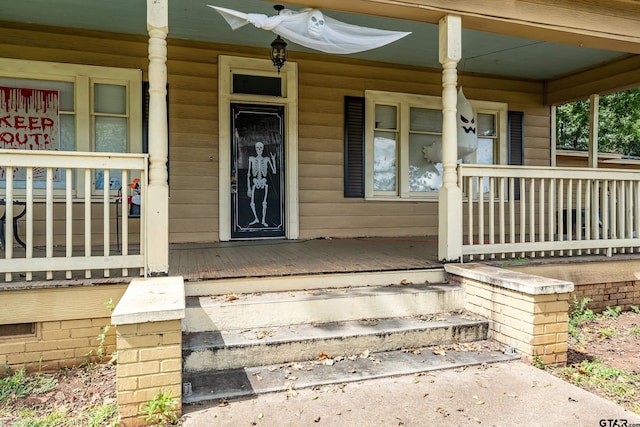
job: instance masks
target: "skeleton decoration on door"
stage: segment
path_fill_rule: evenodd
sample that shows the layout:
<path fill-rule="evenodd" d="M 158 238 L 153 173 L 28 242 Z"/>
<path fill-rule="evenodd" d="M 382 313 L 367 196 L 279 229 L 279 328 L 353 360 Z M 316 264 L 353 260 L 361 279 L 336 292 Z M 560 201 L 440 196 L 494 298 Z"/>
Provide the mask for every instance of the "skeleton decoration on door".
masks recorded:
<path fill-rule="evenodd" d="M 460 87 L 457 98 L 457 145 L 458 159 L 469 160 L 468 157 L 477 150 L 478 144 L 474 114 L 472 107 Z M 442 162 L 442 142 L 423 147 L 424 158 L 433 165 Z M 439 173 L 438 169 L 434 166 L 431 170 Z"/>
<path fill-rule="evenodd" d="M 259 223 L 265 227 L 269 227 L 266 221 L 266 214 L 268 205 L 267 201 L 269 186 L 267 182 L 267 176 L 270 168 L 273 175 L 277 174 L 276 165 L 276 154 L 271 152 L 270 157 L 263 157 L 264 145 L 262 142 L 256 142 L 255 146 L 256 156 L 250 156 L 249 161 L 247 175 L 247 195 L 250 199 L 250 206 L 255 219 L 248 226 L 254 225 Z M 256 190 L 263 190 L 262 209 L 262 213 L 261 220 L 258 219 L 255 202 Z"/>
<path fill-rule="evenodd" d="M 380 47 L 393 42 L 411 33 L 408 32 L 391 31 L 359 26 L 349 24 L 330 18 L 317 9 L 306 9 L 299 11 L 284 9 L 277 15 L 273 16 L 253 13 L 245 13 L 230 9 L 209 5 L 207 5 L 220 13 L 234 31 L 249 23 L 258 28 L 269 30 L 293 42 L 305 47 L 333 54 L 351 54 Z"/>

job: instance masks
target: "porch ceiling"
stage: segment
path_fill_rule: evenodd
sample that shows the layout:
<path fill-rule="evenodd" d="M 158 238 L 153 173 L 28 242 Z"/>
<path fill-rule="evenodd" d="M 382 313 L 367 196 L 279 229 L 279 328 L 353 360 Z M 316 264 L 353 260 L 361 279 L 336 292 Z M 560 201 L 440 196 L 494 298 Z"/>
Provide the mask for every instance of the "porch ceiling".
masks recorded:
<path fill-rule="evenodd" d="M 463 34 L 463 59 L 459 66 L 460 71 L 545 81 L 571 74 L 628 56 L 625 52 L 602 50 L 509 36 L 466 29 Z M 116 0 L 103 1 L 93 0 L 22 0 L 0 2 L 0 16 L 2 20 L 29 23 L 137 34 L 146 34 L 146 1 Z M 268 47 L 274 35 L 248 25 L 233 32 L 220 15 L 205 5 L 211 4 L 254 13 L 274 14 L 273 2 L 258 0 L 169 0 L 169 36 L 173 38 L 263 47 Z M 410 31 L 412 34 L 390 45 L 370 51 L 352 55 L 356 58 L 438 68 L 438 27 L 434 24 L 353 14 L 325 11 L 327 15 L 339 20 L 358 25 L 401 31 Z M 289 52 L 310 50 L 289 42 Z M 300 6 L 283 5 L 297 11 Z M 290 53 L 290 58 L 295 59 L 295 53 Z"/>

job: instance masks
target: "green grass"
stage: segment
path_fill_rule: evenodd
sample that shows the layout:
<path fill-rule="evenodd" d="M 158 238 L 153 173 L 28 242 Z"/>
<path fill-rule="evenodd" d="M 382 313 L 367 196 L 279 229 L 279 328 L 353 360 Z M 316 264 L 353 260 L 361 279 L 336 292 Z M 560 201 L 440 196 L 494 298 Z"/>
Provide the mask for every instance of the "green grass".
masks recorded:
<path fill-rule="evenodd" d="M 43 416 L 36 416 L 31 410 L 24 410 L 18 414 L 22 418 L 18 422 L 13 424 L 12 427 L 96 427 L 117 427 L 117 422 L 118 414 L 116 401 L 106 405 L 101 405 L 88 408 L 76 415 L 70 415 L 67 410 L 58 410 L 47 415 Z"/>
<path fill-rule="evenodd" d="M 27 375 L 24 368 L 14 372 L 9 368 L 7 368 L 7 373 L 4 377 L 0 378 L 0 404 L 8 401 L 12 399 L 23 397 L 32 394 L 43 394 L 53 389 L 58 384 L 55 378 L 48 377 L 41 374 Z"/>
<path fill-rule="evenodd" d="M 587 308 L 588 303 L 592 300 L 589 298 L 584 298 L 580 301 L 574 296 L 573 308 L 572 309 L 569 316 L 568 327 L 569 332 L 574 338 L 580 342 L 582 342 L 582 338 L 579 329 L 581 324 L 586 321 L 595 319 L 596 316 L 591 309 Z"/>
<path fill-rule="evenodd" d="M 608 338 L 613 337 L 617 335 L 617 332 L 615 328 L 613 327 L 608 327 L 610 328 L 605 328 L 599 331 L 599 333 L 600 337 L 604 338 Z"/>
<path fill-rule="evenodd" d="M 630 399 L 634 399 L 635 388 L 640 384 L 640 375 L 634 375 L 620 369 L 602 364 L 597 360 L 592 361 L 584 360 L 577 366 L 566 367 L 561 369 L 561 371 L 567 380 L 572 383 L 579 386 L 590 386 L 604 391 L 609 395 L 615 398 L 619 403 Z"/>
<path fill-rule="evenodd" d="M 640 338 L 640 327 L 635 327 L 631 329 L 630 332 L 631 335 L 637 338 Z"/>
<path fill-rule="evenodd" d="M 621 314 L 622 310 L 620 306 L 617 306 L 614 308 L 607 306 L 605 310 L 601 314 L 605 317 L 616 318 Z"/>

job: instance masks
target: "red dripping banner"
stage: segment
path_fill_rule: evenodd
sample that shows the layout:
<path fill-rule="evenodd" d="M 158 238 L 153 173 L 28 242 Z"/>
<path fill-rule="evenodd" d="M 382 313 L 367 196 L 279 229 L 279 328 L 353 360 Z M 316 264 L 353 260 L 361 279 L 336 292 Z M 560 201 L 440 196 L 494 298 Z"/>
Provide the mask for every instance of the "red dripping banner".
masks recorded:
<path fill-rule="evenodd" d="M 18 88 L 0 86 L 0 148 L 22 150 L 39 150 L 60 151 L 60 126 L 58 105 L 59 95 L 57 90 Z M 25 170 L 21 168 L 13 170 L 14 180 L 25 180 Z M 7 171 L 0 165 L 0 179 L 4 179 Z M 34 178 L 38 178 L 43 171 L 34 171 Z"/>

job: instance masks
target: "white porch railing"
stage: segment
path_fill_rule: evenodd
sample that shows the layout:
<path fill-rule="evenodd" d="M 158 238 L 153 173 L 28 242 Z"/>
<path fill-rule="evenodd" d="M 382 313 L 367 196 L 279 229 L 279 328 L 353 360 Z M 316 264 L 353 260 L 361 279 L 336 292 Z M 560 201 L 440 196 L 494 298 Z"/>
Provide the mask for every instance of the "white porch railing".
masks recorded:
<path fill-rule="evenodd" d="M 111 269 L 122 269 L 122 276 L 128 276 L 128 268 L 140 269 L 140 274 L 145 275 L 146 258 L 145 241 L 146 228 L 145 221 L 147 169 L 147 155 L 136 154 L 61 152 L 15 150 L 0 150 L 0 200 L 5 206 L 4 229 L 0 231 L 4 237 L 3 255 L 0 259 L 0 273 L 5 273 L 5 281 L 12 281 L 14 273 L 23 274 L 27 281 L 34 280 L 33 272 L 42 272 L 47 280 L 54 279 L 54 272 L 64 272 L 64 278 L 71 279 L 74 271 L 84 271 L 84 278 L 90 278 L 93 270 L 103 270 L 103 277 L 109 277 Z M 140 178 L 142 202 L 139 218 L 130 219 L 127 197 L 129 180 Z M 101 173 L 102 186 L 94 184 Z M 23 214 L 17 221 L 17 230 L 12 219 Z M 17 244 L 23 242 L 24 248 Z M 119 182 L 123 188 L 119 191 Z"/>
<path fill-rule="evenodd" d="M 640 251 L 640 173 L 615 169 L 565 168 L 484 165 L 459 165 L 458 174 L 465 201 L 463 220 L 464 236 L 462 252 L 464 260 L 489 258 L 546 257 L 594 254 L 632 253 Z"/>

